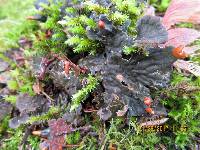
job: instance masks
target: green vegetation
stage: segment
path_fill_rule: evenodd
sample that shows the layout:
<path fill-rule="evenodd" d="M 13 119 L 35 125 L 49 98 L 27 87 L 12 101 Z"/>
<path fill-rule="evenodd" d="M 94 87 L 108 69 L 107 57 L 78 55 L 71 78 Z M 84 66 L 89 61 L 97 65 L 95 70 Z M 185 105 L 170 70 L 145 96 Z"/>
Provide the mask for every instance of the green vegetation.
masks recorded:
<path fill-rule="evenodd" d="M 69 133 L 66 137 L 66 142 L 69 144 L 76 144 L 80 141 L 81 137 L 80 132 L 78 131 L 75 132 L 70 134 Z"/>
<path fill-rule="evenodd" d="M 70 111 L 72 111 L 76 109 L 80 104 L 82 102 L 88 97 L 89 93 L 90 93 L 95 89 L 98 84 L 98 80 L 97 78 L 92 76 L 93 75 L 89 75 L 87 79 L 86 78 L 87 85 L 80 90 L 75 94 L 72 97 L 72 102 Z"/>
<path fill-rule="evenodd" d="M 30 93 L 34 93 L 32 91 L 32 86 L 30 89 L 30 84 L 29 79 L 24 76 L 23 68 L 16 68 L 16 63 L 12 60 L 11 60 L 6 56 L 3 55 L 2 52 L 8 51 L 13 48 L 19 48 L 18 41 L 21 37 L 31 37 L 31 33 L 37 28 L 37 23 L 35 22 L 28 22 L 26 19 L 27 16 L 35 13 L 35 10 L 33 4 L 33 0 L 26 0 L 22 2 L 23 1 L 17 0 L 0 0 L 0 31 L 1 29 L 0 36 L 0 58 L 9 63 L 13 70 L 11 74 L 12 74 L 14 78 L 8 82 L 8 86 L 11 90 L 15 91 L 18 90 L 21 92 L 25 91 Z M 24 130 L 23 128 L 19 128 L 15 130 L 13 130 L 8 127 L 8 123 L 10 118 L 10 116 L 6 116 L 0 123 L 0 136 L 1 142 L 0 149 L 5 150 L 14 150 L 18 149 L 20 143 L 21 143 L 23 135 Z M 15 105 L 16 101 L 16 96 L 14 95 L 10 95 L 6 97 L 5 96 L 5 100 Z M 35 140 L 35 141 L 30 138 L 31 144 L 35 150 L 36 150 L 36 145 L 40 144 L 39 143 L 39 142 Z M 26 86 L 21 86 L 23 84 Z M 20 81 L 20 85 L 19 87 L 19 83 Z M 4 137 L 6 134 L 6 138 Z M 15 92 L 12 93 L 15 94 Z M 20 86 L 20 91 L 19 89 Z"/>
<path fill-rule="evenodd" d="M 64 43 L 66 39 L 67 38 L 65 33 L 63 30 L 63 28 L 58 22 L 60 18 L 60 7 L 62 3 L 58 3 L 58 4 L 51 3 L 50 7 L 46 5 L 42 5 L 44 8 L 44 10 L 41 15 L 48 16 L 47 20 L 45 23 L 41 23 L 40 26 L 40 30 L 37 30 L 37 34 L 34 35 L 34 39 L 33 48 L 29 50 L 31 51 L 35 51 L 35 54 L 38 55 L 43 55 L 43 56 L 49 53 L 49 52 L 62 53 L 62 52 L 67 54 L 67 45 L 64 44 Z M 46 38 L 45 35 L 44 31 L 51 31 L 49 32 L 53 34 L 48 38 Z"/>
<path fill-rule="evenodd" d="M 63 25 L 69 34 L 68 35 L 67 34 L 68 38 L 65 42 L 66 45 L 73 47 L 73 51 L 76 53 L 87 52 L 91 52 L 89 53 L 93 54 L 95 53 L 97 48 L 99 48 L 100 44 L 95 41 L 93 41 L 87 38 L 86 33 L 85 27 L 88 26 L 92 28 L 94 28 L 96 27 L 96 23 L 85 15 L 75 16 L 77 17 L 71 17 L 67 15 L 67 16 L 63 17 L 65 18 Z M 73 16 L 73 14 L 78 14 L 78 11 L 80 10 L 71 7 L 71 8 L 69 7 L 67 11 Z"/>
<path fill-rule="evenodd" d="M 130 123 L 128 129 L 124 129 L 118 128 L 125 122 L 123 122 L 119 119 L 114 119 L 116 120 L 112 120 L 111 123 L 110 127 L 106 132 L 106 138 L 104 142 L 112 143 L 116 145 L 119 149 L 123 149 L 125 147 L 132 150 L 136 149 L 140 150 L 148 148 L 153 150 L 158 142 L 160 142 L 160 137 L 155 134 L 157 133 L 143 133 L 142 129 L 137 125 L 136 121 L 130 121 Z"/>
<path fill-rule="evenodd" d="M 150 4 L 152 4 L 156 9 L 156 10 L 160 12 L 164 12 L 167 8 L 171 0 L 150 0 Z"/>
<path fill-rule="evenodd" d="M 23 35 L 30 36 L 31 31 L 35 29 L 36 23 L 34 22 L 27 22 L 26 19 L 27 16 L 35 13 L 35 10 L 33 4 L 33 0 L 26 0 L 22 2 L 23 1 L 17 0 L 10 0 L 12 1 L 1 0 L 0 3 L 0 27 L 1 31 L 0 36 L 0 52 L 2 52 L 8 49 L 9 48 L 16 47 L 14 48 L 18 47 L 18 44 L 17 44 L 20 37 L 23 37 Z M 20 9 L 20 14 L 19 12 Z"/>
<path fill-rule="evenodd" d="M 0 130 L 0 139 L 1 139 L 3 135 L 6 131 L 7 129 L 8 131 L 8 123 L 10 118 L 11 117 L 7 116 L 1 121 Z"/>
<path fill-rule="evenodd" d="M 22 2 L 19 0 L 8 0 L 10 1 L 0 0 L 0 31 L 0 52 L 4 52 L 13 48 L 19 48 L 18 41 L 22 36 L 33 41 L 33 46 L 24 50 L 25 58 L 31 58 L 31 56 L 45 56 L 52 53 L 61 54 L 67 56 L 84 53 L 95 54 L 102 45 L 99 41 L 92 40 L 87 37 L 86 27 L 93 29 L 97 28 L 97 23 L 92 19 L 87 16 L 89 11 L 93 11 L 97 14 L 105 13 L 115 26 L 120 26 L 124 24 L 126 20 L 130 20 L 130 25 L 128 28 L 128 34 L 134 37 L 136 35 L 135 24 L 142 13 L 142 6 L 136 7 L 136 0 L 112 0 L 115 7 L 116 11 L 111 13 L 108 8 L 93 3 L 88 1 L 84 3 L 84 8 L 80 10 L 70 7 L 66 9 L 67 15 L 60 21 L 60 8 L 61 4 L 51 4 L 50 6 L 44 5 L 44 10 L 41 14 L 49 16 L 45 23 L 38 23 L 34 21 L 26 21 L 25 16 L 35 14 L 36 10 L 33 8 L 32 1 L 26 0 Z M 85 122 L 90 122 L 93 129 L 99 134 L 105 136 L 102 140 L 101 149 L 114 145 L 119 149 L 141 150 L 148 149 L 154 150 L 159 144 L 163 144 L 169 149 L 173 149 L 175 143 L 180 149 L 185 149 L 185 147 L 194 145 L 193 137 L 199 133 L 200 128 L 200 91 L 192 89 L 200 87 L 200 78 L 186 77 L 181 73 L 174 71 L 170 88 L 155 94 L 163 94 L 167 97 L 161 101 L 169 111 L 169 119 L 167 123 L 180 128 L 169 133 L 144 133 L 141 127 L 135 122 L 139 121 L 135 118 L 131 118 L 129 125 L 125 126 L 125 121 L 120 117 L 112 119 L 107 126 L 99 120 L 96 115 L 92 121 L 92 115 L 86 115 Z M 12 91 L 12 95 L 5 97 L 5 101 L 15 105 L 16 101 L 16 96 L 20 93 L 29 93 L 29 95 L 35 95 L 32 87 L 36 79 L 32 74 L 29 63 L 25 62 L 25 65 L 19 67 L 16 63 L 5 56 L 0 55 L 0 57 L 11 65 L 10 75 L 13 79 L 8 82 L 8 88 Z M 0 145 L 2 150 L 17 150 L 23 136 L 24 130 L 22 126 L 15 130 L 11 130 L 8 126 L 10 116 L 6 116 L 0 123 L 0 138 L 4 143 Z M 90 93 L 94 91 L 99 84 L 99 78 L 93 76 L 89 74 L 86 80 L 86 85 L 72 96 L 70 110 L 74 110 L 89 97 Z M 80 144 L 79 149 L 90 150 L 95 149 L 99 141 L 95 138 L 89 135 L 81 139 L 81 133 L 77 131 L 66 136 L 65 140 L 67 144 Z M 61 112 L 60 108 L 52 106 L 46 113 L 36 116 L 31 116 L 26 126 L 38 121 L 46 122 L 51 119 L 59 117 Z M 150 0 L 159 12 L 164 12 L 169 4 L 169 0 Z M 40 142 L 39 137 L 30 136 L 27 141 L 33 149 L 37 150 Z M 124 53 L 128 55 L 137 51 L 134 46 L 124 46 Z M 191 60 L 200 64 L 200 57 L 192 57 Z M 51 31 L 50 37 L 46 38 L 46 32 Z M 194 27 L 184 23 L 181 27 L 189 26 Z M 196 43 L 200 44 L 197 39 Z M 81 15 L 78 13 L 82 11 Z"/>
<path fill-rule="evenodd" d="M 2 150 L 10 150 L 8 149 L 13 150 L 17 150 L 20 143 L 22 139 L 22 136 L 23 132 L 22 128 L 20 128 L 14 131 L 15 130 L 9 130 L 6 132 L 10 133 L 11 136 L 7 139 L 6 139 L 1 147 Z"/>
<path fill-rule="evenodd" d="M 43 121 L 44 122 L 54 118 L 56 118 L 56 116 L 59 116 L 60 110 L 59 108 L 53 106 L 48 110 L 49 111 L 45 113 L 37 116 L 31 116 L 29 120 L 28 121 L 29 124 L 31 124 L 38 121 Z"/>
<path fill-rule="evenodd" d="M 12 69 L 10 73 L 13 80 L 10 80 L 8 83 L 8 88 L 12 90 L 16 90 L 22 93 L 29 93 L 30 95 L 34 95 L 34 93 L 32 87 L 34 82 L 34 78 L 31 76 L 31 72 L 30 71 L 27 67 L 23 68 L 21 67 L 22 68 L 17 68 L 13 70 Z"/>
<path fill-rule="evenodd" d="M 190 140 L 195 136 L 193 135 L 198 134 L 199 130 L 199 126 L 200 124 L 199 120 L 200 112 L 199 114 L 200 107 L 199 102 L 200 104 L 200 94 L 199 90 L 195 90 L 195 88 L 199 88 L 200 82 L 199 78 L 198 78 L 194 80 L 192 78 L 184 77 L 184 76 L 180 74 L 174 73 L 174 78 L 173 76 L 172 85 L 174 86 L 178 86 L 179 84 L 180 88 L 176 91 L 172 90 L 167 93 L 169 97 L 165 102 L 165 106 L 169 108 L 170 110 L 169 115 L 171 118 L 170 122 L 175 126 L 180 127 L 186 128 L 186 130 L 179 131 L 175 131 L 174 134 L 176 135 L 175 138 L 175 143 L 180 147 L 183 149 L 185 145 L 195 144 Z"/>

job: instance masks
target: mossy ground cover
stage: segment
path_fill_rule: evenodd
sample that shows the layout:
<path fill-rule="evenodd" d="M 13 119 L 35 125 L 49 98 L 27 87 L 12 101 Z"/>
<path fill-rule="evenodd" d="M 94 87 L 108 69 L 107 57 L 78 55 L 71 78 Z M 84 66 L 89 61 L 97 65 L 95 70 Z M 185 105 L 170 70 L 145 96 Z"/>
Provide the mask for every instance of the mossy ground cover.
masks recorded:
<path fill-rule="evenodd" d="M 164 125 L 141 127 L 140 121 L 153 121 L 148 117 L 136 117 L 114 116 L 103 122 L 102 116 L 97 113 L 97 109 L 101 108 L 102 98 L 102 78 L 101 74 L 95 74 L 91 72 L 87 74 L 88 68 L 76 64 L 80 58 L 92 57 L 104 51 L 105 45 L 105 38 L 102 32 L 96 33 L 95 29 L 100 25 L 95 22 L 98 18 L 100 14 L 106 14 L 108 19 L 103 20 L 109 32 L 106 38 L 114 31 L 119 32 L 118 29 L 125 31 L 127 35 L 133 37 L 137 36 L 136 27 L 136 22 L 142 15 L 142 10 L 144 5 L 138 6 L 134 0 L 127 0 L 123 2 L 119 0 L 113 0 L 114 8 L 102 7 L 107 4 L 95 4 L 88 2 L 82 7 L 78 1 L 72 1 L 73 7 L 67 7 L 65 15 L 60 15 L 61 3 L 51 3 L 51 5 L 42 5 L 46 10 L 39 14 L 48 16 L 46 22 L 40 23 L 32 20 L 27 21 L 25 17 L 38 13 L 33 6 L 33 1 L 28 0 L 24 1 L 14 0 L 8 1 L 0 1 L 0 40 L 0 47 L 1 53 L 0 57 L 10 65 L 7 72 L 11 78 L 6 83 L 6 87 L 1 88 L 1 101 L 5 101 L 12 104 L 12 110 L 1 120 L 0 129 L 0 146 L 2 150 L 30 149 L 49 148 L 53 145 L 58 147 L 52 149 L 86 149 L 90 150 L 97 149 L 128 149 L 136 150 L 151 149 L 195 149 L 199 143 L 200 118 L 199 114 L 200 110 L 200 78 L 194 76 L 179 72 L 174 69 L 169 87 L 164 89 L 153 92 L 152 98 L 158 97 L 167 110 L 168 116 L 156 116 L 161 120 L 165 118 L 170 118 Z M 129 54 L 123 57 L 129 59 L 130 54 L 138 52 L 148 56 L 148 52 L 136 46 L 132 47 L 131 43 L 126 43 L 123 50 L 125 54 Z M 151 2 L 158 12 L 164 12 L 170 1 L 163 0 Z M 12 130 L 9 126 L 11 118 L 20 117 L 18 116 L 29 115 L 28 120 L 24 121 L 20 120 L 22 124 L 11 122 L 18 127 Z M 195 63 L 200 64 L 199 56 L 197 55 L 190 58 Z M 119 79 L 124 85 L 129 87 L 128 83 L 120 79 L 121 75 L 117 75 Z M 123 108 L 120 104 L 120 113 L 125 114 L 127 110 L 123 112 Z M 57 122 L 52 119 L 65 118 L 64 122 L 61 120 Z M 130 20 L 129 26 L 126 26 L 126 20 Z M 88 17 L 91 11 L 93 12 L 92 17 Z M 21 44 L 19 40 L 24 40 L 25 42 Z M 55 131 L 59 134 L 66 136 L 56 135 Z M 65 140 L 59 144 L 54 143 Z M 184 27 L 192 26 L 184 24 Z M 87 36 L 89 30 L 91 36 Z M 96 61 L 100 60 L 100 54 Z M 40 131 L 37 134 L 33 131 Z M 110 13 L 111 9 L 115 13 Z M 68 77 L 63 79 L 63 75 Z M 54 132 L 52 127 L 56 127 Z M 17 55 L 12 54 L 16 51 Z M 5 89 L 8 91 L 5 95 Z M 28 104 L 28 107 L 22 104 Z M 40 143 L 46 143 L 41 146 Z M 194 43 L 198 44 L 198 40 Z M 39 74 L 35 70 L 39 70 Z M 96 40 L 91 40 L 91 37 Z"/>
<path fill-rule="evenodd" d="M 33 1 L 24 1 L 24 2 L 16 0 L 11 1 L 7 1 L 1 0 L 0 3 L 1 10 L 0 13 L 0 19 L 1 29 L 0 38 L 1 52 L 4 51 L 10 47 L 15 47 L 17 46 L 16 42 L 17 42 L 23 31 L 25 33 L 29 30 L 28 28 L 28 24 L 30 24 L 30 22 L 25 22 L 26 18 L 26 17 L 29 13 L 30 15 L 34 13 Z"/>

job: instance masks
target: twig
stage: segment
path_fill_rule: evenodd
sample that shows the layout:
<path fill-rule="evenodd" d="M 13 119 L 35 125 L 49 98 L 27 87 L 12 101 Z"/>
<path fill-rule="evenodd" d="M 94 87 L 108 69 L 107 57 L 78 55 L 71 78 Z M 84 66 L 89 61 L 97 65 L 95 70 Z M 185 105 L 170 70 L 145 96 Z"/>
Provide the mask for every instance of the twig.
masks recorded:
<path fill-rule="evenodd" d="M 69 62 L 69 67 L 73 68 L 75 72 L 76 76 L 77 76 L 81 73 L 85 73 L 86 72 L 86 68 L 82 68 L 72 62 L 70 59 L 63 55 L 64 56 L 60 56 L 56 54 L 53 54 L 55 58 L 56 57 L 58 60 L 62 60 L 66 62 Z"/>
<path fill-rule="evenodd" d="M 55 100 L 51 98 L 46 92 L 42 91 L 41 91 L 44 96 L 45 94 L 46 98 L 47 98 L 52 102 Z"/>
<path fill-rule="evenodd" d="M 47 68 L 51 63 L 55 61 L 56 58 L 55 57 L 50 59 L 44 58 L 42 60 L 40 66 L 41 68 L 40 73 L 38 77 L 38 79 L 43 80 L 44 78 L 45 73 Z"/>
<path fill-rule="evenodd" d="M 91 109 L 85 109 L 83 110 L 86 114 L 87 113 L 97 112 L 99 110 Z"/>

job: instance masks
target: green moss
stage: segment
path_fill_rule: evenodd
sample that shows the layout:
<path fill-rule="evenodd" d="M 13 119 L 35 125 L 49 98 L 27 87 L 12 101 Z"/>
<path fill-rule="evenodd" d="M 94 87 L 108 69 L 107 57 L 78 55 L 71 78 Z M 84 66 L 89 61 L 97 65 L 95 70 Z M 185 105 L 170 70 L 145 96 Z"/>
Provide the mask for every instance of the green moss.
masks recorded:
<path fill-rule="evenodd" d="M 167 7 L 168 7 L 171 0 L 150 0 L 150 4 L 151 4 L 155 7 L 157 11 L 162 12 L 166 11 Z"/>
<path fill-rule="evenodd" d="M 97 150 L 98 148 L 97 144 L 98 146 L 98 142 L 96 138 L 92 136 L 85 136 L 80 144 L 80 147 L 76 148 L 76 150 Z"/>
<path fill-rule="evenodd" d="M 11 47 L 18 47 L 17 41 L 23 34 L 30 33 L 31 30 L 35 29 L 36 25 L 36 23 L 34 22 L 28 22 L 26 19 L 27 16 L 32 14 L 35 12 L 33 4 L 33 0 L 27 0 L 23 1 L 23 3 L 19 0 L 12 0 L 6 1 L 2 0 L 4 1 L 0 1 L 0 28 L 1 32 L 0 33 L 0 52 L 2 52 L 6 50 Z M 20 9 L 20 14 L 19 12 Z"/>
<path fill-rule="evenodd" d="M 28 142 L 30 145 L 32 149 L 33 150 L 38 150 L 39 149 L 40 139 L 40 138 L 36 136 L 32 136 L 32 135 L 28 137 Z"/>
<path fill-rule="evenodd" d="M 12 95 L 7 96 L 5 97 L 5 101 L 9 102 L 14 105 L 16 104 L 16 98 L 17 100 L 16 96 Z"/>
<path fill-rule="evenodd" d="M 180 23 L 176 25 L 178 26 L 176 27 L 185 28 L 194 28 L 194 25 L 191 23 Z"/>
<path fill-rule="evenodd" d="M 68 38 L 65 43 L 66 44 L 70 47 L 72 47 L 73 51 L 76 53 L 88 52 L 91 54 L 95 54 L 96 50 L 100 47 L 99 43 L 96 41 L 91 40 L 87 38 L 86 31 L 86 26 L 88 26 L 92 28 L 94 28 L 96 27 L 96 23 L 91 19 L 87 17 L 87 16 L 83 14 L 84 15 L 75 16 L 77 17 L 72 17 L 66 16 L 65 19 L 62 24 L 64 24 L 63 25 L 67 31 L 68 32 L 67 36 Z"/>
<path fill-rule="evenodd" d="M 41 115 L 35 116 L 31 116 L 28 122 L 29 123 L 37 122 L 38 121 L 47 121 L 56 117 L 57 116 L 59 116 L 60 112 L 60 108 L 57 107 L 53 107 L 53 106 L 48 110 L 49 111 Z"/>
<path fill-rule="evenodd" d="M 65 33 L 63 28 L 58 22 L 60 18 L 60 7 L 62 3 L 55 4 L 51 2 L 51 5 L 49 6 L 45 5 L 41 5 L 44 7 L 44 11 L 42 13 L 43 15 L 48 16 L 47 21 L 44 23 L 40 23 L 40 28 L 34 36 L 34 39 L 33 48 L 30 49 L 30 51 L 36 51 L 35 54 L 44 56 L 51 52 L 58 53 L 63 53 L 67 54 L 68 52 L 67 47 L 68 46 L 63 43 L 66 41 L 67 37 Z M 47 30 L 51 31 L 52 35 L 48 38 L 45 37 L 45 31 L 47 31 Z"/>
<path fill-rule="evenodd" d="M 130 21 L 130 25 L 128 28 L 128 32 L 130 35 L 134 35 L 136 34 L 135 29 L 136 21 L 137 21 L 139 17 L 141 17 L 143 9 L 143 5 L 138 6 L 136 1 L 134 0 L 112 0 L 112 2 L 114 5 L 116 9 L 114 12 L 97 4 L 95 4 L 91 2 L 85 2 L 85 3 L 87 7 L 90 11 L 94 11 L 98 14 L 103 14 L 107 15 L 110 20 L 114 22 L 112 23 L 117 26 L 122 24 L 126 22 L 125 21 L 129 20 Z"/>
<path fill-rule="evenodd" d="M 17 90 L 18 89 L 18 85 L 17 81 L 13 80 L 9 80 L 7 84 L 8 84 L 8 88 L 12 90 Z"/>
<path fill-rule="evenodd" d="M 124 24 L 126 20 L 130 20 L 131 23 L 128 29 L 128 34 L 133 37 L 136 35 L 135 28 L 136 22 L 142 13 L 142 6 L 137 6 L 135 0 L 112 0 L 114 6 L 117 10 L 111 13 L 109 9 L 88 1 L 84 3 L 84 7 L 81 11 L 73 8 L 67 8 L 66 12 L 73 14 L 80 14 L 75 17 L 65 16 L 63 20 L 60 20 L 60 4 L 56 5 L 44 6 L 45 10 L 41 13 L 49 16 L 45 23 L 39 23 L 32 21 L 26 21 L 25 17 L 29 14 L 35 13 L 31 1 L 26 0 L 22 3 L 18 0 L 12 0 L 1 3 L 0 10 L 0 28 L 2 32 L 0 34 L 0 52 L 8 48 L 18 47 L 17 41 L 21 37 L 25 37 L 33 40 L 33 48 L 24 50 L 27 56 L 36 55 L 44 56 L 50 52 L 59 53 L 66 55 L 70 54 L 71 50 L 77 53 L 87 52 L 93 54 L 101 47 L 101 43 L 87 38 L 86 33 L 86 27 L 88 26 L 93 29 L 97 28 L 97 23 L 87 16 L 89 11 L 94 11 L 98 14 L 106 14 L 116 27 Z M 187 93 L 176 90 L 172 90 L 168 89 L 164 91 L 168 97 L 162 101 L 169 112 L 169 123 L 174 126 L 189 127 L 186 131 L 185 128 L 173 131 L 169 134 L 161 133 L 143 133 L 141 129 L 136 122 L 136 119 L 132 118 L 129 126 L 121 128 L 125 123 L 123 119 L 119 118 L 115 118 L 110 122 L 110 126 L 104 126 L 97 116 L 95 120 L 85 116 L 85 122 L 90 123 L 94 131 L 105 136 L 100 148 L 103 149 L 109 147 L 110 142 L 116 145 L 118 149 L 132 149 L 137 150 L 150 149 L 154 149 L 157 144 L 163 144 L 170 150 L 175 143 L 181 150 L 195 142 L 191 139 L 199 132 L 200 123 L 199 121 L 200 103 L 200 91 Z M 0 54 L 0 57 L 12 65 L 11 75 L 13 79 L 8 82 L 8 87 L 18 93 L 27 93 L 34 95 L 32 88 L 35 81 L 27 64 L 23 67 L 18 68 L 14 62 Z M 15 131 L 8 129 L 8 123 L 9 117 L 5 117 L 0 124 L 0 134 L 8 133 L 8 138 L 3 143 L 1 148 L 4 150 L 9 149 L 13 150 L 18 149 L 18 145 L 20 144 L 24 129 L 19 128 Z M 76 109 L 81 103 L 85 101 L 90 93 L 95 89 L 98 84 L 98 79 L 89 74 L 87 85 L 73 95 L 72 99 L 71 110 Z M 88 135 L 80 140 L 80 132 L 77 132 L 67 135 L 66 140 L 67 144 L 76 144 L 81 141 L 79 149 L 89 150 L 97 148 L 99 141 L 94 137 Z M 200 87 L 200 78 L 185 77 L 182 73 L 174 72 L 171 83 L 173 88 L 181 83 L 185 82 L 192 86 Z M 32 123 L 38 121 L 46 121 L 50 119 L 60 117 L 61 112 L 60 108 L 55 107 L 51 107 L 48 112 L 38 116 L 32 116 L 27 123 Z M 159 12 L 163 12 L 169 4 L 169 0 L 152 0 L 151 3 L 157 8 Z M 27 140 L 33 149 L 38 149 L 39 138 L 30 136 Z M 124 53 L 130 54 L 136 51 L 136 47 L 124 46 Z M 4 99 L 12 104 L 16 104 L 16 96 L 10 95 Z M 45 39 L 45 31 L 51 30 L 53 35 Z M 199 57 L 192 57 L 191 60 L 200 63 Z M 180 27 L 194 27 L 190 24 L 181 24 Z M 198 39 L 194 44 L 199 44 Z M 17 12 L 23 10 L 19 13 Z"/>
<path fill-rule="evenodd" d="M 137 52 L 137 48 L 132 46 L 124 46 L 123 51 L 126 55 L 127 55 Z"/>
<path fill-rule="evenodd" d="M 34 83 L 34 77 L 30 74 L 31 72 L 30 73 L 30 68 L 28 68 L 28 66 L 24 68 L 15 68 L 15 69 L 10 71 L 10 73 L 12 78 L 13 79 L 9 81 L 8 87 L 13 90 L 23 93 L 29 93 L 31 95 L 35 95 L 35 93 L 34 93 L 32 88 Z"/>
<path fill-rule="evenodd" d="M 9 127 L 8 125 L 9 123 L 10 116 L 7 116 L 3 118 L 4 119 L 0 121 L 0 139 L 1 139 L 6 131 Z"/>
<path fill-rule="evenodd" d="M 94 90 L 99 83 L 98 84 L 98 80 L 97 78 L 92 76 L 93 75 L 89 75 L 87 79 L 87 85 L 80 90 L 75 94 L 72 97 L 72 102 L 71 106 L 70 111 L 72 111 L 77 108 L 80 104 L 82 102 L 85 100 L 86 100 L 86 99 L 90 93 Z"/>
<path fill-rule="evenodd" d="M 169 115 L 170 119 L 169 121 L 173 126 L 180 127 L 178 130 L 172 131 L 174 139 L 174 143 L 179 147 L 183 149 L 186 145 L 189 146 L 190 144 L 194 144 L 194 141 L 192 140 L 193 136 L 199 132 L 200 128 L 200 124 L 199 119 L 200 111 L 200 91 L 196 91 L 187 93 L 183 91 L 181 93 L 181 91 L 177 89 L 178 90 L 171 90 L 167 92 L 168 98 L 164 101 L 165 107 L 166 107 L 170 110 Z M 192 78 L 186 77 L 180 73 L 174 72 L 172 82 L 172 86 L 180 85 L 182 83 L 186 83 L 188 84 L 186 85 L 199 87 L 199 78 L 195 79 L 195 80 Z"/>
<path fill-rule="evenodd" d="M 15 131 L 13 130 L 9 130 L 9 138 L 5 139 L 1 146 L 1 149 L 4 150 L 16 150 L 18 149 L 18 145 L 19 146 L 23 136 L 23 129 L 21 128 L 16 129 Z"/>
<path fill-rule="evenodd" d="M 77 131 L 70 134 L 67 134 L 66 137 L 66 142 L 69 144 L 76 144 L 80 141 L 81 137 L 80 133 L 81 132 Z"/>
<path fill-rule="evenodd" d="M 128 128 L 125 128 L 123 129 L 119 127 L 125 123 L 123 122 L 122 122 L 117 119 L 113 119 L 110 126 L 106 132 L 105 134 L 106 136 L 104 143 L 105 144 L 101 146 L 102 150 L 105 145 L 106 147 L 111 143 L 116 145 L 117 147 L 117 149 L 124 149 L 122 148 L 126 147 L 126 149 L 131 149 L 135 150 L 136 149 L 140 150 L 147 149 L 154 149 L 156 144 L 160 142 L 161 138 L 155 133 L 143 133 L 141 129 L 136 123 L 131 121 Z"/>

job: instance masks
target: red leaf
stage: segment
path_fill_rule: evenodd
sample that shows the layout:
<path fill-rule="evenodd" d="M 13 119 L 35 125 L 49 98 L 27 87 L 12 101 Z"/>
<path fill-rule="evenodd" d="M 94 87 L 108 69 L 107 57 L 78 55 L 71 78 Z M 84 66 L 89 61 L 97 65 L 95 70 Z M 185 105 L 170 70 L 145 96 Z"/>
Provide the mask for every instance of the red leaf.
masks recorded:
<path fill-rule="evenodd" d="M 50 137 L 48 141 L 47 142 L 49 145 L 49 150 L 63 150 L 63 148 L 65 141 L 64 135 L 68 133 L 71 133 L 72 129 L 71 125 L 67 125 L 69 124 L 65 123 L 65 120 L 61 118 L 60 118 L 56 120 L 55 119 L 51 120 L 48 122 L 50 129 Z"/>
<path fill-rule="evenodd" d="M 177 29 L 172 29 L 168 30 L 168 40 L 165 44 L 165 46 L 172 46 L 177 47 L 181 45 L 185 46 L 191 43 L 196 40 L 196 39 L 200 37 L 200 32 L 196 30 L 192 29 L 184 28 L 175 28 Z"/>
<path fill-rule="evenodd" d="M 54 120 L 51 120 L 48 122 L 51 132 L 50 132 L 52 137 L 61 135 L 65 133 L 65 134 L 67 133 L 71 133 L 73 129 L 71 125 L 67 125 L 69 124 L 65 123 L 65 120 L 61 118 L 57 119 L 59 120 L 52 119 Z"/>
<path fill-rule="evenodd" d="M 163 22 L 163 25 L 168 29 L 173 25 L 179 22 L 187 22 L 196 23 L 200 23 L 200 0 L 172 0 L 166 12 L 162 22 Z"/>
<path fill-rule="evenodd" d="M 188 22 L 197 23 L 195 24 L 200 24 L 200 11 L 198 12 L 197 12 L 191 16 L 188 20 Z"/>

